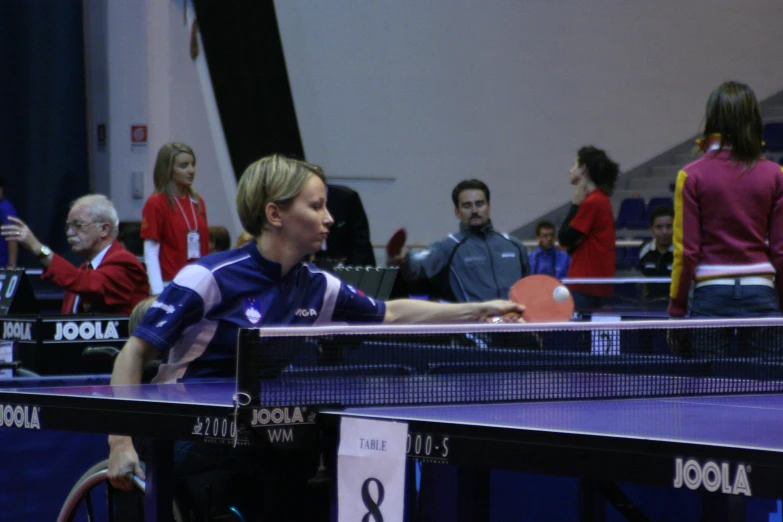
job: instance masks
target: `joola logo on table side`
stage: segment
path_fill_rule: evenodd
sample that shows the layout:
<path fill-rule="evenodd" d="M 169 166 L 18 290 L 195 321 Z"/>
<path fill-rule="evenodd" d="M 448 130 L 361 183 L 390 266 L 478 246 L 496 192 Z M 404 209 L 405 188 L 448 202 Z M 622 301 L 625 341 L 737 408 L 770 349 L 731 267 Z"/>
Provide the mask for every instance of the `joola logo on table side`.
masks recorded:
<path fill-rule="evenodd" d="M 278 425 L 285 425 L 305 422 L 303 415 L 307 407 L 285 407 L 283 408 L 277 408 L 269 409 L 265 408 L 259 409 L 254 409 L 251 424 L 252 426 L 273 424 Z"/>
<path fill-rule="evenodd" d="M 737 464 L 733 475 L 730 471 L 731 464 L 727 462 L 718 463 L 709 459 L 702 466 L 694 458 L 683 462 L 683 458 L 675 458 L 675 475 L 673 481 L 673 488 L 679 488 L 686 487 L 694 491 L 702 485 L 708 492 L 716 492 L 720 489 L 720 493 L 751 496 L 751 488 L 748 476 L 752 467 L 741 464 Z"/>
<path fill-rule="evenodd" d="M 0 426 L 30 429 L 36 429 L 40 430 L 39 414 L 40 408 L 36 406 L 31 407 L 27 406 L 0 405 L 0 411 L 2 415 L 0 417 Z"/>
<path fill-rule="evenodd" d="M 54 340 L 74 340 L 78 339 L 85 340 L 119 339 L 117 328 L 119 321 L 85 321 L 83 322 L 57 322 Z"/>
<path fill-rule="evenodd" d="M 10 322 L 3 322 L 3 339 L 12 339 L 26 341 L 32 340 L 31 333 L 31 323 L 27 322 Z"/>
<path fill-rule="evenodd" d="M 301 308 L 296 310 L 295 315 L 295 316 L 300 317 L 314 317 L 318 315 L 316 310 L 311 308 L 309 309 L 305 309 Z"/>

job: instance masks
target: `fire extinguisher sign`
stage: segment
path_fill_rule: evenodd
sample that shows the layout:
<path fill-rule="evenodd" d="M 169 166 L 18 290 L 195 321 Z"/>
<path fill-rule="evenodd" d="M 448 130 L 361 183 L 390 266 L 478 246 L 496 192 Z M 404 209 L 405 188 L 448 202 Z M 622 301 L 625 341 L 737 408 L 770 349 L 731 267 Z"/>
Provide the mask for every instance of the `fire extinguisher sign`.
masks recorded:
<path fill-rule="evenodd" d="M 131 125 L 131 151 L 145 150 L 147 146 L 148 134 L 147 129 L 147 125 L 138 124 L 136 125 Z"/>

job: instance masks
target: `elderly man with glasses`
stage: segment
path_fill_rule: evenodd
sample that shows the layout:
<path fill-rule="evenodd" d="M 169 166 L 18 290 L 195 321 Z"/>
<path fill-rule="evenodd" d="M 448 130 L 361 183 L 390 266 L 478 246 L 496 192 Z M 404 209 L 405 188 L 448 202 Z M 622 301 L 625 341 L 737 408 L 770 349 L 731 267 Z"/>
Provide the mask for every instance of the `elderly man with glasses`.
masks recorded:
<path fill-rule="evenodd" d="M 86 263 L 77 268 L 39 241 L 22 220 L 9 216 L 9 223 L 0 227 L 0 232 L 6 240 L 17 242 L 37 256 L 45 269 L 42 277 L 51 281 L 66 290 L 62 307 L 62 314 L 95 313 L 129 314 L 137 303 L 150 295 L 148 280 L 144 267 L 135 256 L 124 248 L 117 239 L 119 221 L 117 213 L 111 201 L 103 195 L 87 195 L 73 201 L 65 225 L 65 233 L 73 252 L 87 259 Z"/>

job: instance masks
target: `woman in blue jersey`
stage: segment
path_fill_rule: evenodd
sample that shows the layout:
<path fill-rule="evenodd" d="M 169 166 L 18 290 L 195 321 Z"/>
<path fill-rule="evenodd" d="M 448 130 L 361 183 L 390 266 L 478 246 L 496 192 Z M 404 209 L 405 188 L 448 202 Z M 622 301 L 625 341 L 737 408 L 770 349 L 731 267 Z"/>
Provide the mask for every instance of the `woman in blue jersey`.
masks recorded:
<path fill-rule="evenodd" d="M 154 303 L 117 358 L 111 381 L 113 385 L 139 384 L 144 364 L 162 355 L 165 359 L 154 382 L 165 383 L 199 377 L 234 377 L 237 328 L 270 325 L 328 324 L 333 321 L 351 323 L 400 323 L 482 321 L 495 316 L 518 317 L 523 308 L 509 301 L 498 300 L 482 303 L 443 304 L 414 300 L 376 301 L 360 294 L 333 276 L 300 261 L 320 249 L 333 221 L 326 207 L 326 190 L 322 169 L 304 162 L 274 155 L 259 159 L 247 168 L 238 184 L 237 205 L 241 225 L 255 240 L 241 248 L 208 256 L 182 269 Z M 111 434 L 109 473 L 112 484 L 123 490 L 131 489 L 131 474 L 142 475 L 137 454 L 129 437 Z M 303 508 L 308 508 L 308 501 L 296 503 Z M 195 453 L 188 447 L 188 459 Z M 325 518 L 329 513 L 316 513 Z"/>

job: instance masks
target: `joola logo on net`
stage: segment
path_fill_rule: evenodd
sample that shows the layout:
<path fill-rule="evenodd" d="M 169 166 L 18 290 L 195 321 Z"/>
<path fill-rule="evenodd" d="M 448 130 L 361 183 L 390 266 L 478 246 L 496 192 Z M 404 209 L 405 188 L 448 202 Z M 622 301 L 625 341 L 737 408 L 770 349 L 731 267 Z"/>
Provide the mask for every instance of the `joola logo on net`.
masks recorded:
<path fill-rule="evenodd" d="M 303 414 L 306 410 L 306 407 L 285 407 L 283 408 L 276 408 L 270 409 L 264 408 L 258 409 L 254 409 L 251 424 L 253 426 L 274 424 L 275 425 L 285 425 L 305 422 Z"/>
<path fill-rule="evenodd" d="M 54 341 L 65 340 L 74 340 L 78 339 L 85 340 L 91 340 L 118 339 L 119 337 L 117 330 L 120 321 L 86 321 L 82 322 L 57 322 Z"/>
<path fill-rule="evenodd" d="M 739 495 L 752 496 L 748 475 L 751 471 L 751 467 L 741 464 L 737 464 L 732 474 L 731 464 L 727 462 L 718 463 L 709 459 L 702 465 L 694 459 L 685 460 L 681 458 L 675 458 L 675 475 L 673 481 L 673 488 L 679 488 L 686 487 L 694 491 L 702 485 L 708 492 L 715 492 L 720 490 L 721 493 Z"/>
<path fill-rule="evenodd" d="M 26 341 L 32 340 L 31 333 L 31 323 L 27 322 L 15 322 L 9 321 L 3 323 L 3 339 L 12 339 Z"/>
<path fill-rule="evenodd" d="M 0 411 L 2 414 L 0 418 L 0 426 L 30 429 L 36 429 L 40 430 L 39 414 L 40 408 L 36 406 L 31 407 L 27 406 L 0 405 Z"/>

